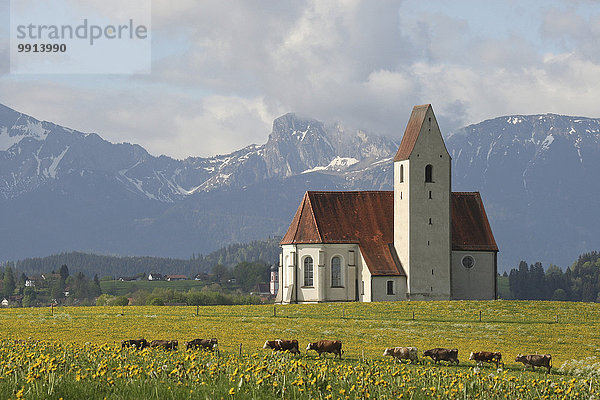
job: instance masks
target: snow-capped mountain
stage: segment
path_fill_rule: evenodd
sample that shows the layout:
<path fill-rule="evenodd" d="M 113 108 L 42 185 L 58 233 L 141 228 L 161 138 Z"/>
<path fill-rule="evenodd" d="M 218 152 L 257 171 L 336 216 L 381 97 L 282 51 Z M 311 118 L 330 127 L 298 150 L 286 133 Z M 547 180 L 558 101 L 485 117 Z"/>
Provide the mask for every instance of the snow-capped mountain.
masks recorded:
<path fill-rule="evenodd" d="M 596 177 L 600 169 L 600 119 L 545 114 L 547 115 L 518 115 L 496 118 L 460 129 L 446 141 L 453 160 L 453 190 L 480 190 L 500 249 L 499 259 L 515 267 L 521 259 L 531 262 L 542 261 L 546 267 L 551 263 L 566 267 L 582 252 L 600 249 L 600 180 Z"/>
<path fill-rule="evenodd" d="M 206 252 L 233 241 L 245 241 L 283 233 L 295 208 L 296 197 L 278 204 L 273 214 L 270 202 L 299 191 L 298 197 L 311 182 L 318 188 L 346 189 L 367 187 L 377 189 L 390 184 L 390 179 L 381 168 L 380 162 L 392 156 L 398 144 L 391 140 L 356 131 L 345 132 L 339 124 L 326 126 L 320 122 L 287 114 L 275 120 L 267 144 L 249 146 L 229 154 L 206 158 L 190 157 L 184 160 L 152 156 L 139 145 L 110 143 L 96 134 L 79 132 L 27 116 L 4 106 L 0 106 L 0 217 L 5 222 L 1 227 L 0 261 L 73 249 L 126 254 L 148 254 L 186 257 L 194 252 Z M 283 182 L 300 175 L 294 189 L 286 188 L 272 194 Z M 246 202 L 258 193 L 252 205 Z"/>
<path fill-rule="evenodd" d="M 184 160 L 152 156 L 139 145 L 109 143 L 96 134 L 78 132 L 47 122 L 42 122 L 0 105 L 0 261 L 72 250 L 79 250 L 106 253 L 186 257 L 199 252 L 205 253 L 232 242 L 242 242 L 284 234 L 305 190 L 390 190 L 392 186 L 392 159 L 399 145 L 399 141 L 290 114 L 276 118 L 266 144 L 248 146 L 232 153 L 208 158 L 190 157 Z M 500 251 L 499 262 L 501 271 L 514 266 L 522 259 L 567 266 L 582 252 L 600 249 L 600 184 L 594 173 L 600 170 L 600 119 L 545 115 L 500 117 L 463 128 L 448 137 L 446 143 L 453 160 L 453 191 L 481 191 Z"/>

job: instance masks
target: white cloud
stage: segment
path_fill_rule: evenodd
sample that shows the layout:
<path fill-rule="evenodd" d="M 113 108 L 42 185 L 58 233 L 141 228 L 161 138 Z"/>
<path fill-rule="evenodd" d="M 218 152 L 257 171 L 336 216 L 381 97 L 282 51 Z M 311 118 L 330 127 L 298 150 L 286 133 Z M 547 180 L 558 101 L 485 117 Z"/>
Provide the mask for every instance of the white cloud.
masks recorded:
<path fill-rule="evenodd" d="M 224 153 L 252 143 L 265 143 L 274 117 L 290 111 L 324 120 L 340 120 L 346 125 L 400 137 L 413 105 L 432 102 L 443 129 L 449 131 L 462 125 L 505 114 L 549 112 L 596 116 L 594 93 L 600 91 L 600 57 L 596 49 L 600 33 L 598 12 L 583 13 L 576 7 L 594 7 L 593 3 L 554 0 L 562 7 L 539 10 L 522 3 L 490 22 L 490 33 L 486 32 L 475 9 L 463 5 L 463 9 L 472 12 L 450 13 L 442 1 L 408 15 L 402 1 L 341 0 L 337 1 L 233 1 L 154 0 L 153 9 L 154 72 L 149 76 L 115 77 L 82 76 L 71 79 L 43 75 L 36 81 L 7 76 L 0 78 L 1 102 L 37 117 L 82 130 L 96 131 L 109 140 L 138 142 L 155 154 L 164 153 L 178 157 Z M 532 18 L 530 32 L 521 18 L 517 27 L 506 17 L 518 13 Z"/>

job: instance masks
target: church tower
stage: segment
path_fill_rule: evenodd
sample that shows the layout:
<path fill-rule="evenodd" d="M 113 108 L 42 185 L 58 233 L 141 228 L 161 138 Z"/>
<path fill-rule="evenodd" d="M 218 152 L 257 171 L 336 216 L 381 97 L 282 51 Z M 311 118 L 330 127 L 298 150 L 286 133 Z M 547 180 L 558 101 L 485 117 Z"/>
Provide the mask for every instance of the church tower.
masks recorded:
<path fill-rule="evenodd" d="M 407 276 L 407 300 L 446 300 L 451 298 L 451 220 L 450 209 L 451 187 L 451 159 L 445 145 L 431 105 L 427 104 L 414 107 L 399 148 L 394 160 L 394 245 L 400 261 Z"/>

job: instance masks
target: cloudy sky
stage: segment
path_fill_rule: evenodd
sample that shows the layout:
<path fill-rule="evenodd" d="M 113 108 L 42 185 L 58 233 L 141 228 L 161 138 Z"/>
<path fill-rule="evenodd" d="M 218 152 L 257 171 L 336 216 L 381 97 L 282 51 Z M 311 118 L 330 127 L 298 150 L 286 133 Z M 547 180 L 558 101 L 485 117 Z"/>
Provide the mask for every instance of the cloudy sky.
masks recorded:
<path fill-rule="evenodd" d="M 179 158 L 226 153 L 252 143 L 262 144 L 268 139 L 273 119 L 289 111 L 326 121 L 341 121 L 344 125 L 400 138 L 414 104 L 432 103 L 443 131 L 447 134 L 464 125 L 507 114 L 555 113 L 599 118 L 600 70 L 600 5 L 597 1 L 557 0 L 450 0 L 376 0 L 308 0 L 304 1 L 260 0 L 152 0 L 152 73 L 133 75 L 11 75 L 9 65 L 9 0 L 0 0 L 0 77 L 0 103 L 30 115 L 85 132 L 97 132 L 109 141 L 139 143 L 155 155 L 164 154 Z M 86 0 L 96 7 L 102 7 L 102 0 Z"/>

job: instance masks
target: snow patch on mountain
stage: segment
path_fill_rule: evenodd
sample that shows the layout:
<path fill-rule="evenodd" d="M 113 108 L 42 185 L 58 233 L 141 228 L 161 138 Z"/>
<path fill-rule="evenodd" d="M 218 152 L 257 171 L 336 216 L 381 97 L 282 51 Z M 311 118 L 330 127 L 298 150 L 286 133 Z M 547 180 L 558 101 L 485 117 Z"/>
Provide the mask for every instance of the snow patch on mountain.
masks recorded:
<path fill-rule="evenodd" d="M 56 173 L 58 166 L 66 153 L 69 150 L 70 146 L 67 146 L 65 149 L 59 156 L 52 159 L 52 162 L 47 171 L 47 175 L 45 176 L 52 178 L 52 179 L 56 179 Z"/>
<path fill-rule="evenodd" d="M 1 129 L 0 127 L 0 151 L 5 151 L 9 149 L 14 145 L 20 142 L 20 140 L 24 137 L 18 135 L 10 136 L 9 135 L 8 129 L 6 127 L 2 127 Z"/>
<path fill-rule="evenodd" d="M 344 170 L 360 161 L 356 159 L 351 157 L 341 157 L 337 156 L 326 166 L 319 166 L 303 171 L 302 174 L 319 171 L 340 171 Z"/>

